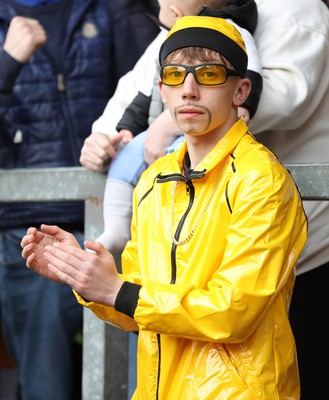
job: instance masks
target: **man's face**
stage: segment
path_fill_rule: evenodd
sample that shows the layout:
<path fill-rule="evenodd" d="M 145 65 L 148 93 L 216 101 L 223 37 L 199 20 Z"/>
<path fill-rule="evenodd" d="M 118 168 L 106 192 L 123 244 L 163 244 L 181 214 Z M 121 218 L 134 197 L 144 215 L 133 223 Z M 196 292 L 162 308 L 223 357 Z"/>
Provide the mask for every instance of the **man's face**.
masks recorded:
<path fill-rule="evenodd" d="M 192 136 L 198 136 L 210 133 L 226 132 L 231 125 L 237 120 L 237 105 L 235 100 L 241 79 L 237 77 L 229 77 L 224 84 L 217 86 L 203 86 L 196 81 L 192 73 L 188 73 L 183 84 L 179 86 L 167 86 L 160 82 L 160 86 L 163 100 L 165 104 L 167 104 L 172 116 L 184 134 Z M 204 61 L 195 60 L 193 63 L 186 63 L 181 59 L 179 61 L 174 59 L 169 62 L 185 65 L 195 65 L 204 64 Z M 211 63 L 222 63 L 222 59 L 211 60 Z"/>

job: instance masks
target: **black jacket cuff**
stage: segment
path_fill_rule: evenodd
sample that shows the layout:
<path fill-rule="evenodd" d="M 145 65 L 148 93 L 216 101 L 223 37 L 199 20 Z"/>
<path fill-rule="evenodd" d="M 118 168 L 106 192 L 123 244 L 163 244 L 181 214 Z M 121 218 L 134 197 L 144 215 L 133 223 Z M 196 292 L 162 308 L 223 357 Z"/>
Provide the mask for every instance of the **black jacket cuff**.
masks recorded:
<path fill-rule="evenodd" d="M 136 309 L 139 296 L 139 292 L 141 288 L 141 285 L 134 284 L 126 281 L 123 284 L 118 294 L 114 305 L 116 310 L 132 318 L 134 317 L 135 309 Z"/>
<path fill-rule="evenodd" d="M 16 80 L 19 73 L 25 64 L 21 63 L 17 61 L 13 58 L 2 48 L 0 48 L 0 66 L 1 64 L 0 73 L 0 91 L 11 92 Z"/>

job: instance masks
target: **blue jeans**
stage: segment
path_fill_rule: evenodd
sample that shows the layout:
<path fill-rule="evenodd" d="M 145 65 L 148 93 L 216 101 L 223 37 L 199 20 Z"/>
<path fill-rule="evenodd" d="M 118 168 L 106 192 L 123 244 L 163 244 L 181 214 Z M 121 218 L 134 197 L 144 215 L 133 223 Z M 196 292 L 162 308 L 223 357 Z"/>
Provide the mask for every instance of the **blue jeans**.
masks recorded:
<path fill-rule="evenodd" d="M 131 184 L 132 186 L 136 186 L 139 179 L 143 171 L 147 170 L 148 164 L 144 160 L 144 144 L 146 137 L 146 130 L 133 138 L 118 154 L 111 162 L 107 177 L 118 180 Z M 168 153 L 171 153 L 180 147 L 184 139 L 184 135 L 180 135 L 167 149 Z"/>
<path fill-rule="evenodd" d="M 73 386 L 73 363 L 72 352 L 75 334 L 82 329 L 82 308 L 77 302 L 70 287 L 46 279 L 28 269 L 21 255 L 20 241 L 26 232 L 25 228 L 15 228 L 0 231 L 0 299 L 2 319 L 3 336 L 8 350 L 16 361 L 19 369 L 21 400 L 72 400 Z M 82 233 L 73 232 L 81 243 L 83 242 Z"/>

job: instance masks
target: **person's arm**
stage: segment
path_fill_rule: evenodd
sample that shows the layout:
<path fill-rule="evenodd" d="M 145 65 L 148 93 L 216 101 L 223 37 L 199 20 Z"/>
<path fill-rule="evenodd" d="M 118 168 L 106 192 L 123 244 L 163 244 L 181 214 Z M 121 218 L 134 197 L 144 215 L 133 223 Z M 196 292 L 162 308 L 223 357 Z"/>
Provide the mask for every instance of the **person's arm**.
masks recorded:
<path fill-rule="evenodd" d="M 315 2 L 310 9 L 305 10 L 306 6 L 302 3 L 295 1 L 287 7 L 283 7 L 281 2 L 258 2 L 258 24 L 254 36 L 262 66 L 263 76 L 263 89 L 257 111 L 250 123 L 250 129 L 255 134 L 277 130 L 289 131 L 297 129 L 308 121 L 323 100 L 323 96 L 329 84 L 328 61 L 329 57 L 328 38 L 328 12 L 323 2 Z"/>
<path fill-rule="evenodd" d="M 88 169 L 95 171 L 103 172 L 107 169 L 110 162 L 116 155 L 122 141 L 124 137 L 122 134 L 116 132 L 116 134 L 108 135 L 104 133 L 96 131 L 93 131 L 85 140 L 81 151 L 79 160 L 82 166 Z"/>
<path fill-rule="evenodd" d="M 10 104 L 13 88 L 17 77 L 24 66 L 37 49 L 46 42 L 46 34 L 43 28 L 37 20 L 24 17 L 14 17 L 10 24 L 3 47 L 0 48 L 0 63 L 1 67 L 0 72 L 0 118 L 3 116 Z"/>
<path fill-rule="evenodd" d="M 145 131 L 148 127 L 148 121 L 149 109 L 151 100 L 151 96 L 147 96 L 140 91 L 131 103 L 126 109 L 123 115 L 116 128 L 119 133 L 123 129 L 129 130 L 135 136 L 139 133 Z"/>
<path fill-rule="evenodd" d="M 160 46 L 165 38 L 166 33 L 163 29 L 152 43 L 148 47 L 133 69 L 123 76 L 119 81 L 115 92 L 107 104 L 102 115 L 93 123 L 91 135 L 85 141 L 80 154 L 80 163 L 86 168 L 97 171 L 103 171 L 107 166 L 112 158 L 116 156 L 116 151 L 122 139 L 115 128 L 122 117 L 125 110 L 133 100 L 140 90 L 147 96 L 151 95 L 153 87 L 154 77 L 156 70 L 156 66 L 155 59 L 157 56 Z"/>
<path fill-rule="evenodd" d="M 12 96 L 13 89 L 16 79 L 24 65 L 24 64 L 19 62 L 14 59 L 2 48 L 0 48 L 0 66 L 1 64 L 0 73 L 0 118 L 4 115 L 7 109 L 9 108 Z"/>
<path fill-rule="evenodd" d="M 86 248 L 92 252 L 79 249 L 72 241 L 72 237 L 63 231 L 59 231 L 57 243 L 46 245 L 43 257 L 47 260 L 50 271 L 73 288 L 80 303 L 90 308 L 99 318 L 128 330 L 136 328 L 136 323 L 142 329 L 203 340 L 226 341 L 243 341 L 251 334 L 291 278 L 296 260 L 306 240 L 307 223 L 301 207 L 301 200 L 294 183 L 287 173 L 283 173 L 281 163 L 277 172 L 271 170 L 261 162 L 256 175 L 249 159 L 245 166 L 240 165 L 240 170 L 247 167 L 247 172 L 235 175 L 230 181 L 228 196 L 231 212 L 229 225 L 225 229 L 225 247 L 219 265 L 207 265 L 207 257 L 195 257 L 189 260 L 190 270 L 198 270 L 199 266 L 192 263 L 204 263 L 204 267 L 214 271 L 206 287 L 197 287 L 192 281 L 172 284 L 149 280 L 140 281 L 137 220 L 139 216 L 134 213 L 132 224 L 132 239 L 127 245 L 122 256 L 123 275 L 118 275 L 113 257 L 100 243 L 85 241 Z M 30 268 L 37 266 L 38 259 L 33 258 L 33 246 L 41 243 L 25 237 L 23 255 L 27 257 Z M 134 209 L 135 211 L 140 197 L 144 191 L 139 192 L 141 185 L 134 196 Z M 42 226 L 43 231 L 56 228 Z M 253 185 L 259 190 L 249 190 Z M 175 303 L 175 312 L 170 311 Z"/>
<path fill-rule="evenodd" d="M 114 258 L 101 243 L 87 241 L 83 242 L 88 251 L 82 249 L 73 235 L 57 226 L 42 225 L 40 231 L 33 227 L 29 228 L 21 241 L 22 255 L 26 260 L 26 264 L 28 268 L 46 278 L 56 282 L 69 285 L 73 289 L 78 301 L 83 305 L 88 306 L 92 305 L 94 313 L 101 319 L 106 320 L 111 317 L 114 324 L 128 330 L 137 330 L 137 325 L 133 319 L 114 308 L 117 300 L 119 308 L 126 291 L 123 287 L 124 282 L 118 273 Z M 136 304 L 140 287 L 138 284 L 132 284 L 128 286 L 135 294 L 130 296 L 131 300 L 129 307 L 132 313 Z M 106 308 L 104 313 L 104 305 Z"/>
<path fill-rule="evenodd" d="M 64 230 L 57 226 L 42 224 L 40 231 L 33 227 L 29 228 L 26 234 L 21 240 L 22 255 L 26 260 L 27 267 L 39 274 L 54 281 L 67 284 L 84 298 L 94 302 L 98 302 L 105 305 L 114 306 L 115 300 L 123 283 L 117 271 L 115 261 L 113 257 L 101 243 L 87 241 L 83 242 L 89 251 L 82 249 L 74 235 Z"/>
<path fill-rule="evenodd" d="M 159 157 L 165 155 L 167 151 L 167 147 L 174 141 L 181 132 L 172 118 L 168 109 L 166 109 L 151 123 L 147 130 L 147 136 L 144 145 L 144 158 L 146 162 L 150 165 Z"/>

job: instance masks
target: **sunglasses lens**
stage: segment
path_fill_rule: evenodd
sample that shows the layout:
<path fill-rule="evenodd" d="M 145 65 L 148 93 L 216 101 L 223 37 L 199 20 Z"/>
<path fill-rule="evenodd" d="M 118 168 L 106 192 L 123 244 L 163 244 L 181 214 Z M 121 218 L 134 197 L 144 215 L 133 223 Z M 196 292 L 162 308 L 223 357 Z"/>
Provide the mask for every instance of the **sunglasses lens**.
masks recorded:
<path fill-rule="evenodd" d="M 204 65 L 195 68 L 195 72 L 197 80 L 199 84 L 207 85 L 211 86 L 212 85 L 218 85 L 223 84 L 226 80 L 226 70 L 224 66 L 220 65 Z"/>
<path fill-rule="evenodd" d="M 184 80 L 186 72 L 184 67 L 180 66 L 170 65 L 162 67 L 162 80 L 165 85 L 174 86 L 182 84 Z"/>
<path fill-rule="evenodd" d="M 162 67 L 161 78 L 164 84 L 170 86 L 177 86 L 182 85 L 184 81 L 187 73 L 192 72 L 196 80 L 199 84 L 209 86 L 213 86 L 220 85 L 226 82 L 227 76 L 227 71 L 225 66 L 220 64 L 203 64 L 205 65 L 193 66 L 171 65 L 167 65 Z"/>

